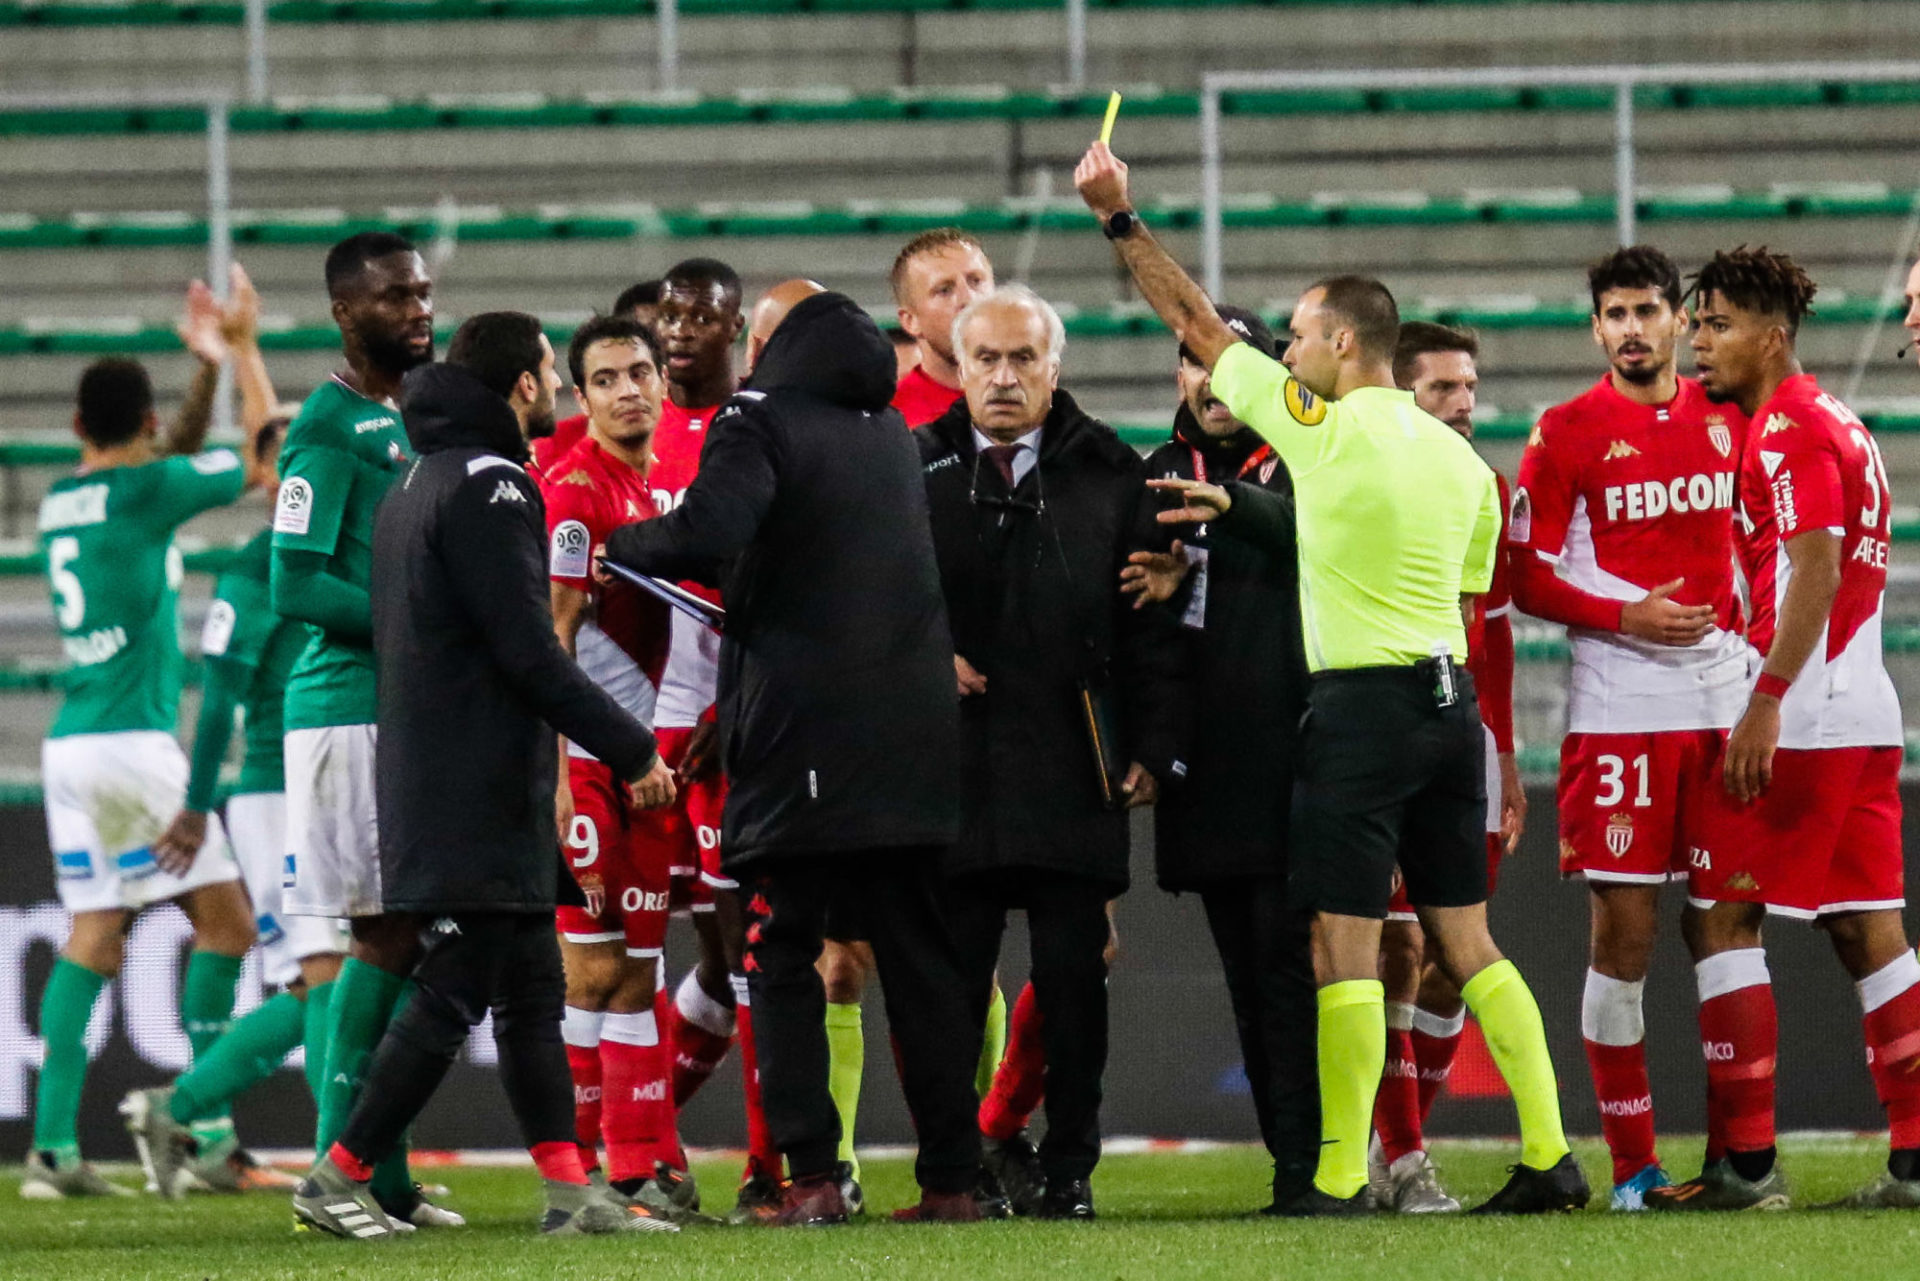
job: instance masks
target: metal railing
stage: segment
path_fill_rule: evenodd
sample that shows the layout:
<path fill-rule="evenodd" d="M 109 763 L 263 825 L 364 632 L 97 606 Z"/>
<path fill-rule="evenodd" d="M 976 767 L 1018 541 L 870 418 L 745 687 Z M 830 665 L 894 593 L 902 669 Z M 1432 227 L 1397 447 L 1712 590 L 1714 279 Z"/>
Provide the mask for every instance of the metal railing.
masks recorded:
<path fill-rule="evenodd" d="M 1806 81 L 1920 82 L 1920 62 L 1856 62 L 1786 62 L 1763 64 L 1665 64 L 1644 66 L 1534 67 L 1239 72 L 1208 72 L 1202 78 L 1200 128 L 1202 159 L 1202 251 L 1204 284 L 1215 297 L 1222 296 L 1224 283 L 1222 95 L 1238 91 L 1310 91 L 1502 88 L 1612 88 L 1614 95 L 1614 182 L 1617 236 L 1622 245 L 1635 243 L 1635 90 L 1643 85 L 1772 83 Z"/>

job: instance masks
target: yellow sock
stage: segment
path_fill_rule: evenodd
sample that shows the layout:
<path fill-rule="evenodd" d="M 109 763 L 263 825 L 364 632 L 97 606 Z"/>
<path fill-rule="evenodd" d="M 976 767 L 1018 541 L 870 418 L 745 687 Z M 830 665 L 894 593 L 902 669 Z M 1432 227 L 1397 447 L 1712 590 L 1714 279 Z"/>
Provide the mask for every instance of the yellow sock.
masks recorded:
<path fill-rule="evenodd" d="M 976 1069 L 976 1094 L 984 1100 L 992 1087 L 995 1076 L 1005 1052 L 1008 1035 L 1008 1011 L 1005 996 L 996 982 L 993 987 L 985 1024 L 981 1056 Z"/>
<path fill-rule="evenodd" d="M 1463 998 L 1478 1020 L 1490 1051 L 1515 1100 L 1521 1133 L 1523 1163 L 1535 1169 L 1549 1169 L 1570 1151 L 1564 1136 L 1555 1074 L 1536 1001 L 1516 967 L 1505 958 L 1476 974 L 1462 989 Z"/>
<path fill-rule="evenodd" d="M 855 1179 L 859 1178 L 859 1165 L 855 1150 L 855 1126 L 864 1065 L 864 1037 L 862 1023 L 862 1007 L 858 1004 L 827 1003 L 825 1021 L 830 1055 L 829 1090 L 841 1117 L 842 1133 L 837 1156 L 852 1165 Z"/>
<path fill-rule="evenodd" d="M 1322 1113 L 1322 1142 L 1314 1184 L 1324 1193 L 1346 1200 L 1361 1191 L 1367 1184 L 1366 1156 L 1375 1096 L 1385 1064 L 1386 1038 L 1383 984 L 1376 980 L 1349 980 L 1330 984 L 1318 990 L 1317 1056 Z"/>

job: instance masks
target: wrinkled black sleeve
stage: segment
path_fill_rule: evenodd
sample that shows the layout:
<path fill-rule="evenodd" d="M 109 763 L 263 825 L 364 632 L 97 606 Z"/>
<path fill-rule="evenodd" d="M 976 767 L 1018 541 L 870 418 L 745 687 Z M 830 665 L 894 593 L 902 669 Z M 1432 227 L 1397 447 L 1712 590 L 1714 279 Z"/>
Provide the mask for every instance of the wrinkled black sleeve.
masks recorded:
<path fill-rule="evenodd" d="M 586 676 L 561 646 L 553 630 L 548 584 L 544 507 L 533 482 L 518 467 L 486 467 L 465 477 L 443 514 L 435 550 L 444 563 L 450 584 L 505 679 L 552 728 L 608 764 L 620 779 L 637 779 L 657 754 L 653 735 Z M 522 495 L 518 501 L 503 497 L 511 491 Z"/>
<path fill-rule="evenodd" d="M 1214 531 L 1227 534 L 1285 561 L 1292 561 L 1296 551 L 1295 505 L 1291 497 L 1256 485 L 1235 481 L 1223 486 L 1231 499 L 1229 510 L 1211 524 Z"/>
<path fill-rule="evenodd" d="M 1129 477 L 1133 490 L 1126 540 L 1109 572 L 1115 600 L 1119 684 L 1126 712 L 1132 759 L 1145 766 L 1163 787 L 1182 778 L 1192 737 L 1192 697 L 1189 638 L 1170 604 L 1152 604 L 1136 610 L 1132 597 L 1118 593 L 1119 572 L 1131 550 L 1164 550 L 1171 540 L 1155 516 L 1163 504 L 1159 495 L 1145 486 L 1146 473 L 1144 461 Z"/>
<path fill-rule="evenodd" d="M 725 406 L 710 425 L 697 475 L 676 510 L 656 518 L 616 528 L 607 540 L 607 558 L 639 572 L 663 578 L 715 582 L 719 566 L 737 556 L 753 540 L 774 502 L 780 458 L 777 430 L 768 413 L 760 405 L 735 403 Z"/>

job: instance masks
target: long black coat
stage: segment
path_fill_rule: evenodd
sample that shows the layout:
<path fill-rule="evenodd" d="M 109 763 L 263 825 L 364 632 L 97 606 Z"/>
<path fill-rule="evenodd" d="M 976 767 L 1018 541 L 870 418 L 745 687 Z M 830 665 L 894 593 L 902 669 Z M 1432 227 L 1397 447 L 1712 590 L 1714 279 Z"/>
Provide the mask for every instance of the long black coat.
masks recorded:
<path fill-rule="evenodd" d="M 722 582 L 727 618 L 720 660 L 718 714 L 723 766 L 729 778 L 722 837 L 723 865 L 735 872 L 780 856 L 948 844 L 958 828 L 957 703 L 949 638 L 913 440 L 891 407 L 895 367 L 890 345 L 852 300 L 827 292 L 797 304 L 762 353 L 750 385 L 714 415 L 696 479 L 675 512 L 613 532 L 607 557 L 650 574 L 714 581 L 716 564 L 728 563 Z"/>
<path fill-rule="evenodd" d="M 1284 875 L 1295 741 L 1308 683 L 1301 633 L 1291 478 L 1284 464 L 1248 429 L 1222 441 L 1210 440 L 1183 410 L 1172 440 L 1148 457 L 1151 477 L 1197 479 L 1196 450 L 1209 482 L 1227 485 L 1234 501 L 1223 519 L 1182 536 L 1188 546 L 1207 550 L 1204 590 L 1193 573 L 1174 606 L 1202 626 L 1183 628 L 1194 655 L 1194 725 L 1186 784 L 1165 794 L 1155 813 L 1157 882 L 1166 890 L 1199 890 L 1231 878 Z"/>
<path fill-rule="evenodd" d="M 987 691 L 961 700 L 963 808 L 961 837 L 947 858 L 949 875 L 1014 868 L 1050 870 L 1089 877 L 1123 890 L 1128 882 L 1129 818 L 1102 807 L 1097 772 L 1077 693 L 1081 679 L 1106 680 L 1123 713 L 1123 759 L 1146 765 L 1165 791 L 1180 782 L 1188 720 L 1185 648 L 1173 618 L 1163 609 L 1136 610 L 1118 593 L 1119 575 L 1130 551 L 1167 541 L 1154 522 L 1144 463 L 1110 428 L 1083 413 L 1068 394 L 1056 391 L 1035 466 L 1009 496 L 997 470 L 978 456 L 966 402 L 917 431 L 942 580 L 957 651 L 987 678 Z"/>
<path fill-rule="evenodd" d="M 432 364 L 409 373 L 403 389 L 402 415 L 417 458 L 376 512 L 371 593 L 379 692 L 377 802 L 384 903 L 396 911 L 551 911 L 559 870 L 554 804 L 556 731 L 580 743 L 623 778 L 637 778 L 656 754 L 653 736 L 584 675 L 555 638 L 549 600 L 544 509 L 538 489 L 522 468 L 526 450 L 508 403 L 460 368 Z"/>

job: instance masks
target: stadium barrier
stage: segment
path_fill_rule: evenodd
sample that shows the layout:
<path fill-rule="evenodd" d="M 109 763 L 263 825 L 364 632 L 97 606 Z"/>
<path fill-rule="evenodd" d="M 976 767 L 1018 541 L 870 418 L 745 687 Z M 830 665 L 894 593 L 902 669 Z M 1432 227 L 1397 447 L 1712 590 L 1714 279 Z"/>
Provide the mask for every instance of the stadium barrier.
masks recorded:
<path fill-rule="evenodd" d="M 1108 1134 L 1254 1140 L 1255 1130 L 1223 985 L 1197 900 L 1163 894 L 1151 886 L 1150 821 L 1141 815 L 1135 827 L 1134 887 L 1117 908 L 1121 952 L 1111 980 L 1113 1036 L 1103 1123 Z M 1782 1129 L 1861 1130 L 1883 1124 L 1863 1058 L 1857 1000 L 1822 936 L 1796 923 L 1776 922 L 1767 933 L 1780 1021 L 1779 1108 Z M 1492 909 L 1495 936 L 1528 978 L 1544 1012 L 1571 1133 L 1595 1135 L 1599 1127 L 1581 1047 L 1579 1009 L 1587 936 L 1584 891 L 1558 882 L 1551 788 L 1532 789 L 1530 825 L 1521 852 L 1504 866 Z M 185 1065 L 188 1051 L 175 1013 L 187 926 L 176 910 L 165 907 L 143 916 L 129 941 L 127 971 L 97 1007 L 88 1042 L 96 1057 L 83 1105 L 81 1138 L 91 1156 L 125 1159 L 132 1150 L 112 1106 L 130 1088 L 162 1081 Z M 40 1044 L 34 1032 L 39 994 L 63 931 L 40 812 L 17 803 L 0 809 L 0 839 L 12 853 L 0 866 L 0 1150 L 24 1152 Z M 1699 1132 L 1704 1126 L 1704 1074 L 1699 1051 L 1694 981 L 1674 928 L 1665 931 L 1647 989 L 1648 1054 L 1661 1133 Z M 491 1070 L 491 1042 L 479 1034 L 414 1133 L 421 1147 L 515 1147 L 519 1143 Z M 1515 1130 L 1511 1106 L 1477 1034 L 1470 1033 L 1432 1123 L 1438 1135 L 1507 1135 Z M 300 1075 L 288 1069 L 235 1105 L 241 1131 L 256 1146 L 299 1148 L 311 1140 L 312 1113 Z M 893 1084 L 881 1003 L 867 1008 L 870 1088 L 862 1100 L 860 1137 L 870 1143 L 910 1142 L 912 1131 Z M 742 1141 L 737 1070 L 728 1062 L 682 1120 L 689 1143 L 738 1146 Z M 1016 986 L 1026 974 L 1024 931 L 1009 931 L 1002 981 Z M 678 924 L 668 947 L 675 980 L 693 951 Z M 1920 789 L 1907 785 L 1907 848 L 1915 848 Z M 250 962 L 242 981 L 243 1002 L 258 1000 L 257 973 Z M 1666 909 L 1678 911 L 1677 888 Z"/>

